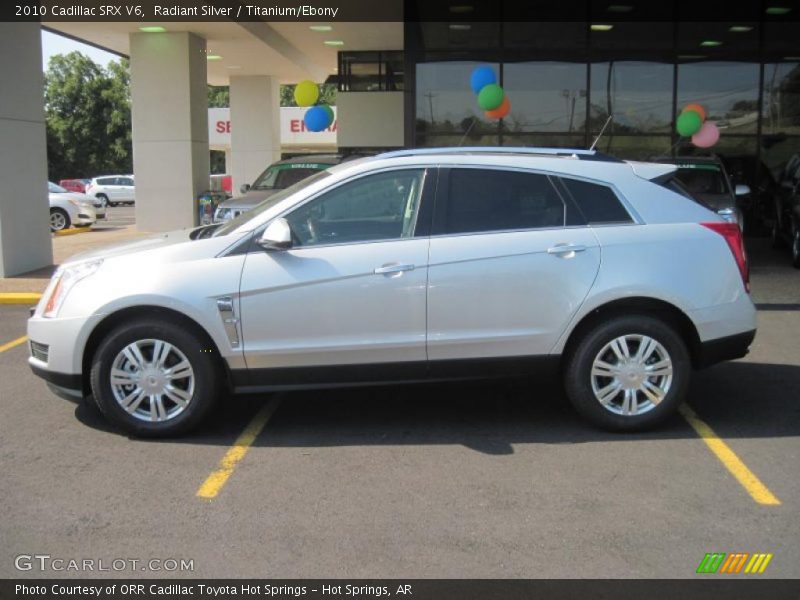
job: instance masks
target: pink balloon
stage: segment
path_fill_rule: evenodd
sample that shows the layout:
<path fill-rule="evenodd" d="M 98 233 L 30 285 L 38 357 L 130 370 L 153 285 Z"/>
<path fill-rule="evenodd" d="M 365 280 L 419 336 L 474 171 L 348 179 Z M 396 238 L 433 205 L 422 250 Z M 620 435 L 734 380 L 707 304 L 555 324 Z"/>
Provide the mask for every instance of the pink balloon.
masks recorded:
<path fill-rule="evenodd" d="M 694 145 L 700 148 L 709 148 L 713 146 L 718 142 L 720 135 L 720 131 L 714 122 L 706 121 L 698 132 L 691 137 L 692 141 Z"/>

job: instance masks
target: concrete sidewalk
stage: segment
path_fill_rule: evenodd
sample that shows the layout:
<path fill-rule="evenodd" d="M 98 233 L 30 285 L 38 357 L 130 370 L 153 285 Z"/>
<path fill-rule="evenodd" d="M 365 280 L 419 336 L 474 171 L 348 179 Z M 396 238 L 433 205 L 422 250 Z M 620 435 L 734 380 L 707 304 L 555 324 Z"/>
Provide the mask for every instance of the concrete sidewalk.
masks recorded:
<path fill-rule="evenodd" d="M 95 226 L 78 234 L 65 236 L 53 236 L 53 255 L 54 265 L 9 278 L 0 278 L 0 294 L 7 293 L 39 293 L 43 292 L 57 266 L 75 255 L 107 246 L 146 236 L 150 234 L 137 231 L 135 225 L 119 226 L 120 227 Z"/>

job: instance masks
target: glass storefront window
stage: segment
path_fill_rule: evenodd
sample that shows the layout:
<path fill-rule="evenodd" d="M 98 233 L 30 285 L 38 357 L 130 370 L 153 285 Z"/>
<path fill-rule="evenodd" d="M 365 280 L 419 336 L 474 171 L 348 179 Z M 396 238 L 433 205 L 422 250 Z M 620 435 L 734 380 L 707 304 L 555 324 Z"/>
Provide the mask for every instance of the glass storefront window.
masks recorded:
<path fill-rule="evenodd" d="M 673 66 L 669 64 L 648 62 L 611 61 L 591 64 L 591 98 L 590 131 L 599 133 L 610 113 L 615 117 L 606 130 L 607 133 L 625 134 L 636 133 L 670 133 L 672 122 Z"/>
<path fill-rule="evenodd" d="M 678 68 L 678 101 L 676 109 L 678 113 L 687 103 L 700 103 L 705 107 L 708 119 L 715 121 L 720 129 L 723 138 L 726 133 L 756 133 L 758 120 L 759 74 L 759 65 L 752 63 L 724 62 L 700 62 L 688 64 L 681 64 Z"/>
<path fill-rule="evenodd" d="M 597 150 L 623 159 L 640 160 L 650 160 L 657 157 L 670 155 L 672 146 L 671 137 L 666 135 L 658 136 L 625 135 L 609 134 L 607 129 L 605 134 L 601 137 L 596 146 Z"/>
<path fill-rule="evenodd" d="M 496 133 L 497 129 L 496 123 L 487 121 L 477 104 L 477 100 L 470 87 L 470 75 L 477 66 L 486 63 L 453 61 L 455 62 L 441 62 L 421 63 L 416 66 L 416 126 L 418 134 L 464 134 L 475 117 L 480 120 L 472 128 L 470 135 Z M 499 65 L 488 63 L 495 71 L 499 75 Z"/>
<path fill-rule="evenodd" d="M 585 63 L 547 62 L 526 62 L 524 63 L 505 63 L 504 68 L 504 89 L 508 92 L 511 103 L 511 113 L 503 122 L 510 132 L 565 132 L 570 133 L 581 132 L 585 130 L 587 93 L 586 87 L 587 67 Z"/>
<path fill-rule="evenodd" d="M 764 79 L 762 123 L 762 132 L 773 134 L 781 133 L 789 135 L 795 135 L 800 134 L 800 62 L 785 62 L 764 64 Z"/>

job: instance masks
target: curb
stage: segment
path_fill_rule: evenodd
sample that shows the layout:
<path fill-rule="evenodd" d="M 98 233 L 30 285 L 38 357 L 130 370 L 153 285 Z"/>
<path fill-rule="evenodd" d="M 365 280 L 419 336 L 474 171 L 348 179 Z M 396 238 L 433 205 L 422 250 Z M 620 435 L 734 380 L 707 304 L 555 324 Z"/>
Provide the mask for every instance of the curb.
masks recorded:
<path fill-rule="evenodd" d="M 0 305 L 30 305 L 38 303 L 42 295 L 39 293 L 26 293 L 28 292 L 18 293 L 11 292 L 9 293 L 0 293 Z"/>
<path fill-rule="evenodd" d="M 84 227 L 78 228 L 73 226 L 72 228 L 59 231 L 52 232 L 54 236 L 66 236 L 84 233 L 91 231 L 91 227 Z"/>

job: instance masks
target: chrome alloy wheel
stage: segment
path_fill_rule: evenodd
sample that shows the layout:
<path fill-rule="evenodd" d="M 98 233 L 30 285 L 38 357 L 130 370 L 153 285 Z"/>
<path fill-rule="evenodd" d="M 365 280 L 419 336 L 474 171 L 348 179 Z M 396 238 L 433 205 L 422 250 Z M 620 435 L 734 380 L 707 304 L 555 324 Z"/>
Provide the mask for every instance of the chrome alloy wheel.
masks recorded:
<path fill-rule="evenodd" d="M 169 421 L 183 412 L 191 401 L 194 394 L 195 376 L 191 365 L 187 358 L 178 348 L 167 342 L 155 339 L 142 339 L 129 344 L 118 353 L 112 364 L 110 372 L 110 383 L 115 400 L 126 411 L 136 418 L 144 421 L 157 422 Z"/>
<path fill-rule="evenodd" d="M 59 211 L 55 211 L 50 213 L 50 226 L 52 230 L 56 231 L 60 231 L 66 228 L 66 219 L 63 213 Z"/>
<path fill-rule="evenodd" d="M 600 404 L 612 413 L 625 416 L 641 415 L 655 408 L 668 394 L 673 378 L 673 370 L 672 361 L 664 346 L 654 339 L 645 335 L 630 334 L 615 338 L 601 349 L 592 363 L 591 376 L 592 391 Z"/>

